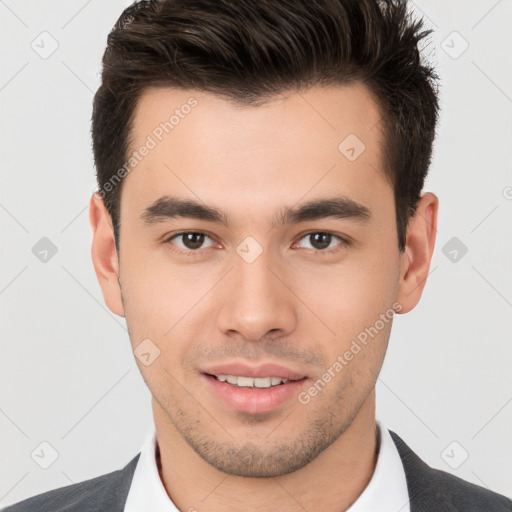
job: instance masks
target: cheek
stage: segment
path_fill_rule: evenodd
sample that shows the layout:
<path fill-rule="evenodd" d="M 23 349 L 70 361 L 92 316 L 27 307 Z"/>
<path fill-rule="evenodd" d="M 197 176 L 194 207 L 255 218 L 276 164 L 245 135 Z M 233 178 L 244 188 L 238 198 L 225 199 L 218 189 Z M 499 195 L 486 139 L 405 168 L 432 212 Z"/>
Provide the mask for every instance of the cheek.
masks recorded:
<path fill-rule="evenodd" d="M 140 268 L 134 265 L 130 266 L 126 261 L 126 265 L 121 267 L 120 278 L 125 315 L 131 342 L 134 348 L 145 339 L 149 339 L 160 347 L 166 339 L 165 333 L 172 327 L 174 320 L 172 313 L 175 308 L 173 301 L 173 294 L 164 279 L 160 279 L 157 271 L 153 268 Z"/>
<path fill-rule="evenodd" d="M 395 300 L 398 271 L 397 263 L 391 259 L 377 258 L 369 258 L 361 253 L 347 259 L 343 264 L 322 269 L 317 269 L 313 272 L 304 269 L 295 280 L 297 288 L 297 294 L 318 318 L 318 328 L 323 330 L 326 336 L 342 344 L 339 348 L 366 327 L 374 324 L 381 316 L 387 312 Z"/>
<path fill-rule="evenodd" d="M 149 253 L 146 258 L 133 247 L 130 253 L 128 249 L 124 252 L 129 255 L 121 266 L 121 280 L 123 300 L 125 308 L 125 316 L 133 349 L 137 348 L 142 341 L 148 339 L 157 346 L 160 353 L 155 363 L 155 371 L 164 372 L 162 366 L 173 372 L 179 372 L 186 354 L 193 349 L 195 341 L 204 339 L 204 332 L 195 332 L 206 325 L 209 311 L 208 292 L 219 278 L 206 269 L 200 270 L 192 265 L 180 267 L 168 264 L 162 256 L 152 257 Z M 153 374 L 153 365 L 149 367 L 138 365 L 149 380 Z M 162 373 L 164 379 L 169 377 Z"/>
<path fill-rule="evenodd" d="M 133 244 L 127 245 L 121 249 L 122 256 L 120 268 L 120 275 L 127 322 L 136 323 L 140 329 L 149 329 L 161 335 L 167 331 L 173 324 L 174 317 L 179 314 L 188 301 L 188 297 L 197 284 L 197 277 L 165 262 L 164 251 L 158 250 L 151 251 L 138 247 Z"/>

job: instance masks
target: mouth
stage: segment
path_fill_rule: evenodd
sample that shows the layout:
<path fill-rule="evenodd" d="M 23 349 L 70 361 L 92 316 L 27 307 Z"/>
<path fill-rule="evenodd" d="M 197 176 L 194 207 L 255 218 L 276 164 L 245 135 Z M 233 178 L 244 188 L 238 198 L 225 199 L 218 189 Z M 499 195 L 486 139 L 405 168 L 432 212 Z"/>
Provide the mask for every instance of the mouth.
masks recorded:
<path fill-rule="evenodd" d="M 206 374 L 221 382 L 225 382 L 236 387 L 249 388 L 267 389 L 272 387 L 281 386 L 291 381 L 302 380 L 306 378 L 298 379 L 288 379 L 274 376 L 262 377 L 251 377 L 231 375 L 214 375 Z"/>
<path fill-rule="evenodd" d="M 210 368 L 201 372 L 214 399 L 225 407 L 227 405 L 229 410 L 254 414 L 268 413 L 283 407 L 293 399 L 303 388 L 310 379 L 306 376 L 300 373 L 281 366 L 277 366 L 272 364 L 262 365 L 257 368 L 234 364 Z"/>

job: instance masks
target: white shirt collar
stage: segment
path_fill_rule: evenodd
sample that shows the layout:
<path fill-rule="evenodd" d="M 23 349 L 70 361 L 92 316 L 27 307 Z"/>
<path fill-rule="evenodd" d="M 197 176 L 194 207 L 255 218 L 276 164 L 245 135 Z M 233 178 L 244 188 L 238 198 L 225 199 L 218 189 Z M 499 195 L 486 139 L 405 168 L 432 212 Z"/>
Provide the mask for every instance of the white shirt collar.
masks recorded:
<path fill-rule="evenodd" d="M 410 512 L 408 491 L 404 469 L 396 446 L 388 430 L 378 419 L 377 424 L 380 435 L 380 444 L 376 467 L 369 484 L 358 498 L 346 512 L 373 512 L 377 510 L 381 512 Z M 156 433 L 153 427 L 142 448 L 125 505 L 124 512 L 179 512 L 167 494 L 159 475 L 155 457 L 156 439 Z"/>
<path fill-rule="evenodd" d="M 124 512 L 181 512 L 176 507 L 168 495 L 162 482 L 159 474 L 156 459 L 156 432 L 153 423 L 153 428 L 147 437 L 142 448 L 135 470 L 125 505 Z"/>
<path fill-rule="evenodd" d="M 380 436 L 380 446 L 376 466 L 374 472 L 370 481 L 362 493 L 354 503 L 348 508 L 346 512 L 372 512 L 377 510 L 380 512 L 410 512 L 409 497 L 405 473 L 401 459 L 397 448 L 387 428 L 383 426 L 382 422 L 376 420 Z"/>

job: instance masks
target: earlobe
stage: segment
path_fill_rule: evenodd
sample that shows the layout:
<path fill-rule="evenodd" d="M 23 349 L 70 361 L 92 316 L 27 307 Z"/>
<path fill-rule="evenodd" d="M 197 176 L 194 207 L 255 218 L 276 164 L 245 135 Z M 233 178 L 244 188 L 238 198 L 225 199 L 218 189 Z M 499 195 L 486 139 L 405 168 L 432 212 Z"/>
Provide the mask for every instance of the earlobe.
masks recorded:
<path fill-rule="evenodd" d="M 119 266 L 117 250 L 115 244 L 114 233 L 111 218 L 104 204 L 103 200 L 99 194 L 94 193 L 90 199 L 89 218 L 91 227 L 93 234 L 91 253 L 94 269 L 103 294 L 104 300 L 107 306 L 113 313 L 124 317 L 124 309 L 121 296 L 121 291 L 119 283 Z"/>
<path fill-rule="evenodd" d="M 402 306 L 400 313 L 407 313 L 417 305 L 421 297 L 428 276 L 431 259 L 434 249 L 437 230 L 438 198 L 432 193 L 425 193 L 421 197 L 414 215 L 409 221 L 407 232 L 406 246 L 401 258 L 401 266 L 397 300 Z"/>

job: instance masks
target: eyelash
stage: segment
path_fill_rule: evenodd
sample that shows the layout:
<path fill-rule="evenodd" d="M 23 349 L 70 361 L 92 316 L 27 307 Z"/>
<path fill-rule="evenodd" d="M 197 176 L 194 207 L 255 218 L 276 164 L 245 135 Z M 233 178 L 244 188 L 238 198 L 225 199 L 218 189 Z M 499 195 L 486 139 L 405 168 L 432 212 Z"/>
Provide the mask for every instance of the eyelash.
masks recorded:
<path fill-rule="evenodd" d="M 299 241 L 313 234 L 318 234 L 318 233 L 330 235 L 334 238 L 338 239 L 340 243 L 333 248 L 320 250 L 316 249 L 312 249 L 315 255 L 326 255 L 335 253 L 343 249 L 342 248 L 350 245 L 350 241 L 347 239 L 328 231 L 311 231 L 301 235 L 295 240 Z M 184 231 L 173 234 L 164 240 L 164 243 L 170 243 L 174 239 L 187 234 L 202 234 L 214 241 L 214 237 L 209 233 L 201 231 Z M 178 254 L 192 257 L 201 255 L 205 249 L 198 249 L 194 250 L 192 249 L 184 250 L 173 248 L 172 251 Z"/>

